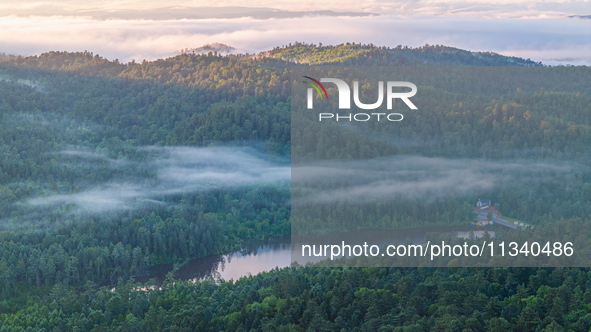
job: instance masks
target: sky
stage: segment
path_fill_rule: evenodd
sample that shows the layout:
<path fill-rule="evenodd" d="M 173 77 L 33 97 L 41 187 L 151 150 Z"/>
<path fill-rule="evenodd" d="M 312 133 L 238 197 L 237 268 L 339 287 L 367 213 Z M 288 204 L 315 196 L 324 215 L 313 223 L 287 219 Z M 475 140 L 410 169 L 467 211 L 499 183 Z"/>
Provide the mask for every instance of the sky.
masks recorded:
<path fill-rule="evenodd" d="M 526 58 L 552 65 L 562 64 L 591 65 L 591 2 L 575 0 L 525 1 L 508 1 L 484 2 L 480 0 L 308 1 L 283 0 L 277 1 L 260 0 L 248 2 L 248 7 L 244 7 L 244 2 L 233 0 L 211 1 L 144 1 L 132 0 L 110 1 L 71 1 L 3 0 L 0 4 L 0 52 L 23 55 L 39 54 L 49 51 L 90 51 L 112 60 L 129 61 L 153 60 L 173 56 L 183 49 L 200 47 L 210 43 L 223 43 L 231 46 L 241 53 L 256 53 L 297 41 L 310 43 L 337 44 L 351 42 L 389 46 L 405 45 L 413 47 L 437 44 L 456 47 L 472 51 L 491 51 L 506 55 Z"/>

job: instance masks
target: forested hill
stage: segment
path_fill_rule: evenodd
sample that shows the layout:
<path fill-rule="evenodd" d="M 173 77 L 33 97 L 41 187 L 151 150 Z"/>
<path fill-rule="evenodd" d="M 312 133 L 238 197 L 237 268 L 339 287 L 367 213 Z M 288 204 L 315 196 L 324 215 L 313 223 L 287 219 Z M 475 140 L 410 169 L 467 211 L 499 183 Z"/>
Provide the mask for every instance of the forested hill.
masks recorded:
<path fill-rule="evenodd" d="M 371 44 L 366 45 L 351 43 L 342 44 L 334 46 L 326 46 L 301 43 L 297 43 L 286 46 L 274 48 L 270 53 L 273 57 L 298 63 L 311 64 L 352 65 L 393 66 L 401 65 L 406 66 L 410 65 L 419 66 L 424 65 L 483 66 L 539 66 L 543 64 L 516 57 L 510 57 L 491 52 L 473 52 L 441 45 L 430 45 L 414 48 L 399 45 L 395 48 L 375 46 Z"/>
<path fill-rule="evenodd" d="M 588 269 L 349 269 L 287 268 L 244 278 L 236 282 L 187 282 L 175 280 L 172 273 L 163 285 L 124 283 L 129 277 L 146 275 L 151 266 L 233 251 L 247 240 L 286 235 L 291 232 L 290 187 L 289 176 L 273 178 L 270 171 L 289 169 L 287 157 L 298 146 L 292 142 L 290 91 L 292 70 L 321 64 L 337 73 L 347 65 L 396 65 L 539 66 L 532 61 L 438 46 L 391 49 L 369 45 L 312 46 L 298 43 L 259 54 L 225 56 L 184 54 L 164 60 L 124 63 L 87 52 L 52 52 L 30 57 L 1 57 L 0 68 L 0 331 L 343 331 L 558 331 L 564 329 L 587 332 L 591 326 L 591 276 Z M 558 82 L 521 76 L 511 82 L 480 80 L 468 95 L 454 92 L 451 85 L 418 85 L 430 106 L 413 113 L 402 126 L 385 128 L 392 141 L 381 140 L 336 126 L 323 133 L 308 125 L 301 131 L 311 145 L 309 149 L 317 159 L 369 159 L 405 153 L 438 158 L 479 158 L 488 163 L 527 158 L 589 161 L 591 140 L 590 67 L 526 68 L 539 78 L 547 73 L 558 76 Z M 512 184 L 486 194 L 491 200 L 503 202 L 502 214 L 536 225 L 536 232 L 563 234 L 563 229 L 577 230 L 579 241 L 587 243 L 591 209 L 591 172 L 586 169 L 573 177 L 568 171 L 543 174 L 549 183 L 539 181 Z M 380 213 L 364 216 L 377 228 L 470 223 L 476 194 L 421 200 L 396 200 L 379 206 Z M 227 176 L 217 176 L 215 186 L 196 191 L 203 172 L 234 167 L 260 176 L 237 187 L 217 185 Z M 119 280 L 116 290 L 96 286 Z M 436 67 L 428 67 L 432 83 L 451 82 L 431 77 Z M 358 216 L 341 207 L 335 212 L 352 217 Z M 478 94 L 483 82 L 490 90 Z M 319 144 L 319 134 L 331 137 Z"/>
<path fill-rule="evenodd" d="M 72 71 L 80 73 L 108 75 L 112 77 L 154 79 L 160 82 L 178 81 L 180 77 L 187 78 L 188 72 L 195 78 L 203 78 L 197 70 L 215 63 L 221 66 L 228 65 L 250 66 L 254 64 L 267 64 L 271 63 L 280 68 L 290 63 L 338 65 L 405 66 L 439 65 L 451 66 L 541 66 L 542 64 L 527 59 L 505 56 L 490 52 L 473 52 L 451 47 L 436 45 L 427 45 L 415 48 L 398 46 L 394 48 L 379 46 L 350 43 L 328 46 L 300 43 L 296 43 L 280 47 L 254 55 L 243 54 L 222 56 L 210 53 L 206 55 L 183 54 L 164 60 L 122 63 L 116 59 L 111 61 L 91 52 L 50 52 L 35 56 L 24 57 L 4 56 L 0 57 L 0 61 L 4 61 L 8 64 L 42 69 Z M 222 73 L 216 78 L 225 79 L 235 79 L 236 77 L 227 77 Z"/>

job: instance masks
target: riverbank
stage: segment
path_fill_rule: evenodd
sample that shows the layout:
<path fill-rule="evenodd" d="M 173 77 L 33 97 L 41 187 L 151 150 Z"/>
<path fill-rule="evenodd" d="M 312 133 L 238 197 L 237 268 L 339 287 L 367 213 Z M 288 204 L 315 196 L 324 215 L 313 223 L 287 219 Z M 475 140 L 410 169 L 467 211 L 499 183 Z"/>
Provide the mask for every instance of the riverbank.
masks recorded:
<path fill-rule="evenodd" d="M 430 233 L 456 233 L 457 237 L 468 238 L 472 232 L 475 237 L 482 237 L 485 231 L 489 232 L 490 236 L 494 236 L 495 229 L 499 229 L 503 226 L 498 225 L 479 227 L 464 224 L 456 225 L 407 229 L 371 229 L 325 234 L 317 234 L 311 237 L 294 237 L 286 236 L 269 238 L 265 240 L 253 240 L 243 243 L 240 250 L 234 251 L 219 255 L 210 255 L 177 263 L 161 264 L 149 268 L 146 275 L 133 278 L 139 282 L 146 282 L 153 278 L 156 283 L 161 283 L 171 271 L 176 279 L 199 281 L 209 277 L 236 280 L 242 277 L 256 274 L 277 268 L 283 268 L 291 265 L 292 259 L 292 252 L 304 244 L 325 244 L 346 242 L 351 243 L 366 241 L 379 245 L 409 242 L 415 244 L 424 244 L 426 236 Z"/>

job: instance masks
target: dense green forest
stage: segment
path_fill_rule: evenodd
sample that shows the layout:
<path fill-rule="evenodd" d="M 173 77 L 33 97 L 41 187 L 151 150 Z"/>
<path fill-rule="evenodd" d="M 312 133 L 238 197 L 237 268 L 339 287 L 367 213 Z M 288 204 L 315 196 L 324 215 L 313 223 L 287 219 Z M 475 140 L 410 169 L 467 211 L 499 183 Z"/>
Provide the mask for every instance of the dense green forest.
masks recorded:
<path fill-rule="evenodd" d="M 46 296 L 47 304 L 33 304 L 19 313 L 3 316 L 2 331 L 40 330 L 45 331 L 326 331 L 494 331 L 567 331 L 586 332 L 591 328 L 591 273 L 588 269 L 472 268 L 457 269 L 391 268 L 337 268 L 291 267 L 262 273 L 233 282 L 205 280 L 196 284 L 174 280 L 172 274 L 160 288 L 142 288 L 144 285 L 120 281 L 114 291 L 104 288 L 98 288 L 90 282 L 78 293 L 59 283 Z"/>
<path fill-rule="evenodd" d="M 533 175 L 556 181 L 533 181 L 480 193 L 500 202 L 502 214 L 545 226 L 539 229 L 550 232 L 554 224 L 574 225 L 582 238 L 590 215 L 591 173 L 588 168 L 591 133 L 591 70 L 587 67 L 544 67 L 532 61 L 438 46 L 388 48 L 356 44 L 321 46 L 298 43 L 269 51 L 267 57 L 182 54 L 165 60 L 124 63 L 108 60 L 89 52 L 52 52 L 30 57 L 0 57 L 0 322 L 2 331 L 197 330 L 296 330 L 301 331 L 380 330 L 422 331 L 441 330 L 589 331 L 591 321 L 589 272 L 584 269 L 364 269 L 288 268 L 230 282 L 183 282 L 171 275 L 163 286 L 122 281 L 145 275 L 150 266 L 236 250 L 246 241 L 291 233 L 290 179 L 271 177 L 269 172 L 288 166 L 292 149 L 307 150 L 314 159 L 341 160 L 411 156 L 454 159 L 479 159 L 489 163 L 544 161 L 571 163 L 566 171 L 539 171 Z M 531 66 L 533 77 L 560 77 L 559 83 L 518 77 L 511 84 L 498 80 L 471 85 L 469 93 L 460 93 L 463 84 L 426 78 L 419 85 L 426 103 L 400 126 L 381 129 L 380 124 L 357 131 L 341 126 L 318 127 L 313 123 L 305 123 L 292 133 L 291 94 L 292 74 L 321 66 L 353 66 Z M 378 203 L 375 215 L 364 215 L 368 227 L 406 228 L 412 225 L 450 225 L 472 221 L 471 209 L 479 195 L 460 193 L 427 201 L 412 198 Z M 253 182 L 244 180 L 245 170 L 233 181 L 204 188 L 183 184 L 183 190 L 172 190 L 174 173 L 194 167 L 196 172 L 243 164 L 245 168 L 262 169 Z M 320 212 L 340 224 L 310 225 L 315 229 L 352 224 L 358 213 L 342 203 Z M 173 159 L 179 146 L 200 158 L 206 153 L 218 154 L 225 164 Z M 114 291 L 97 285 L 113 284 L 120 280 Z"/>
<path fill-rule="evenodd" d="M 515 57 L 509 57 L 489 52 L 471 52 L 452 47 L 448 47 L 440 45 L 427 45 L 415 48 L 400 45 L 394 48 L 376 46 L 372 44 L 350 43 L 324 46 L 297 42 L 287 46 L 275 48 L 269 52 L 273 57 L 288 61 L 307 64 L 336 65 L 391 66 L 447 65 L 462 66 L 540 66 L 540 63 Z"/>
<path fill-rule="evenodd" d="M 340 124 L 335 121 L 319 124 L 317 113 L 332 113 L 337 107 L 336 97 L 331 104 L 316 100 L 313 113 L 305 109 L 304 93 L 292 97 L 292 106 L 302 107 L 301 116 L 292 116 L 292 161 L 305 163 L 314 159 L 339 160 L 371 159 L 366 163 L 344 168 L 366 181 L 366 172 L 383 170 L 376 163 L 396 169 L 395 179 L 376 175 L 382 183 L 386 180 L 401 186 L 431 187 L 431 191 L 414 189 L 401 197 L 365 201 L 358 196 L 359 202 L 342 200 L 309 204 L 300 208 L 292 223 L 294 233 L 383 227 L 406 228 L 467 223 L 473 219 L 472 208 L 479 198 L 487 197 L 500 204 L 499 209 L 503 214 L 536 225 L 542 221 L 578 218 L 585 220 L 591 215 L 591 173 L 589 168 L 591 136 L 590 72 L 587 67 L 529 68 L 421 67 L 344 69 L 340 67 L 318 67 L 308 70 L 314 77 L 341 77 L 358 79 L 360 85 L 369 86 L 360 97 L 375 101 L 375 80 L 387 81 L 389 77 L 415 82 L 421 91 L 413 100 L 420 108 L 409 112 L 401 102 L 391 111 L 383 106 L 371 112 L 402 112 L 405 118 L 400 124 L 374 121 Z M 306 176 L 302 175 L 302 190 L 318 192 L 335 192 L 334 179 L 304 185 Z M 352 153 L 338 148 L 360 142 L 357 135 L 376 140 L 375 144 L 355 147 Z M 419 179 L 401 182 L 397 174 L 404 171 Z M 481 183 L 480 193 L 468 190 L 475 183 Z M 340 192 L 349 190 L 356 185 L 342 185 Z M 440 182 L 441 186 L 429 186 L 425 178 L 434 183 Z M 343 163 L 335 163 L 325 167 L 339 168 Z M 368 112 L 352 107 L 351 113 Z M 384 143 L 394 146 L 396 150 L 382 147 Z M 327 84 L 329 94 L 338 92 Z M 356 182 L 348 178 L 339 182 Z M 383 156 L 381 163 L 373 161 Z"/>

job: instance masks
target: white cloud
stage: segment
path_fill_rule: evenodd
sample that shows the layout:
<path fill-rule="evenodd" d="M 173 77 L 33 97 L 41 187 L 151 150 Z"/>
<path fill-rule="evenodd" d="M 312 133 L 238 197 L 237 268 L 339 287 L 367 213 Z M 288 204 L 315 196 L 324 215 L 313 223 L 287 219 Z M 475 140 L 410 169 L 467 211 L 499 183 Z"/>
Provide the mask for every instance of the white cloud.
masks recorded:
<path fill-rule="evenodd" d="M 157 199 L 170 195 L 211 190 L 290 181 L 291 173 L 289 166 L 269 162 L 256 154 L 252 149 L 224 147 L 196 148 L 190 147 L 151 147 L 141 149 L 157 157 L 145 163 L 145 168 L 154 171 L 156 175 L 155 179 L 114 180 L 99 187 L 88 189 L 77 193 L 53 195 L 28 199 L 27 204 L 34 206 L 48 206 L 56 204 L 73 204 L 82 211 L 96 213 L 132 209 L 148 204 L 163 204 Z M 61 154 L 78 157 L 87 160 L 106 160 L 110 163 L 119 163 L 119 161 L 107 158 L 105 155 L 80 151 L 67 150 Z M 137 163 L 126 161 L 121 167 L 138 167 Z"/>
<path fill-rule="evenodd" d="M 419 46 L 426 44 L 441 44 L 476 51 L 490 51 L 531 58 L 536 61 L 556 59 L 558 53 L 561 59 L 571 58 L 575 64 L 591 64 L 591 42 L 589 32 L 591 20 L 577 19 L 538 19 L 534 20 L 453 18 L 426 16 L 407 18 L 383 15 L 375 17 L 312 17 L 258 20 L 249 18 L 152 21 L 148 20 L 95 20 L 83 17 L 41 16 L 26 17 L 10 16 L 0 18 L 0 52 L 28 55 L 54 50 L 78 51 L 89 50 L 112 59 L 117 58 L 122 61 L 165 58 L 173 55 L 174 50 L 198 47 L 209 43 L 220 42 L 237 48 L 238 52 L 254 53 L 297 41 L 330 44 L 338 44 L 350 41 L 390 46 L 402 45 Z"/>
<path fill-rule="evenodd" d="M 369 202 L 394 199 L 398 197 L 429 199 L 459 195 L 468 195 L 488 192 L 495 189 L 518 183 L 524 184 L 557 181 L 561 181 L 560 177 L 571 176 L 589 168 L 572 162 L 538 162 L 530 160 L 513 161 L 509 160 L 495 161 L 479 159 L 454 159 L 411 156 L 396 156 L 385 158 L 345 162 L 324 162 L 293 167 L 292 185 L 296 193 L 306 193 L 300 199 L 293 201 L 292 205 L 341 201 L 350 202 Z"/>
<path fill-rule="evenodd" d="M 25 203 L 32 206 L 51 206 L 57 204 L 75 205 L 79 211 L 98 213 L 134 209 L 146 205 L 161 204 L 166 196 L 215 190 L 291 182 L 296 194 L 307 193 L 304 199 L 296 199 L 292 204 L 324 203 L 336 201 L 362 202 L 405 197 L 426 199 L 483 193 L 517 183 L 527 184 L 554 181 L 558 183 L 583 171 L 587 171 L 588 167 L 569 161 L 556 161 L 510 160 L 494 161 L 478 159 L 460 159 L 434 158 L 404 155 L 366 160 L 348 161 L 323 161 L 292 167 L 288 164 L 270 162 L 250 148 L 224 147 L 197 148 L 191 147 L 147 147 L 141 149 L 150 156 L 140 167 L 154 172 L 155 178 L 129 179 L 114 179 L 97 187 L 89 188 L 77 193 L 52 195 L 30 199 Z M 82 159 L 79 164 L 93 160 L 109 160 L 105 155 L 70 150 L 62 153 Z M 129 160 L 119 167 L 136 168 L 141 164 Z"/>
<path fill-rule="evenodd" d="M 248 2 L 248 6 L 256 8 L 267 7 L 285 10 L 299 11 L 306 10 L 371 11 L 390 14 L 393 9 L 399 10 L 402 6 L 414 8 L 422 7 L 461 6 L 471 5 L 508 6 L 522 5 L 532 8 L 561 7 L 565 10 L 576 8 L 588 9 L 588 1 L 574 0 L 542 1 L 520 0 L 497 0 L 493 1 L 473 0 L 376 0 L 334 0 L 312 1 L 286 0 L 258 0 Z M 99 10 L 109 11 L 134 9 L 149 10 L 161 8 L 164 2 L 156 0 L 123 0 L 105 1 L 71 0 L 4 0 L 0 7 L 15 10 L 21 9 L 50 8 L 74 12 L 78 11 Z M 167 0 L 165 6 L 174 7 L 243 7 L 246 2 L 239 0 Z"/>

